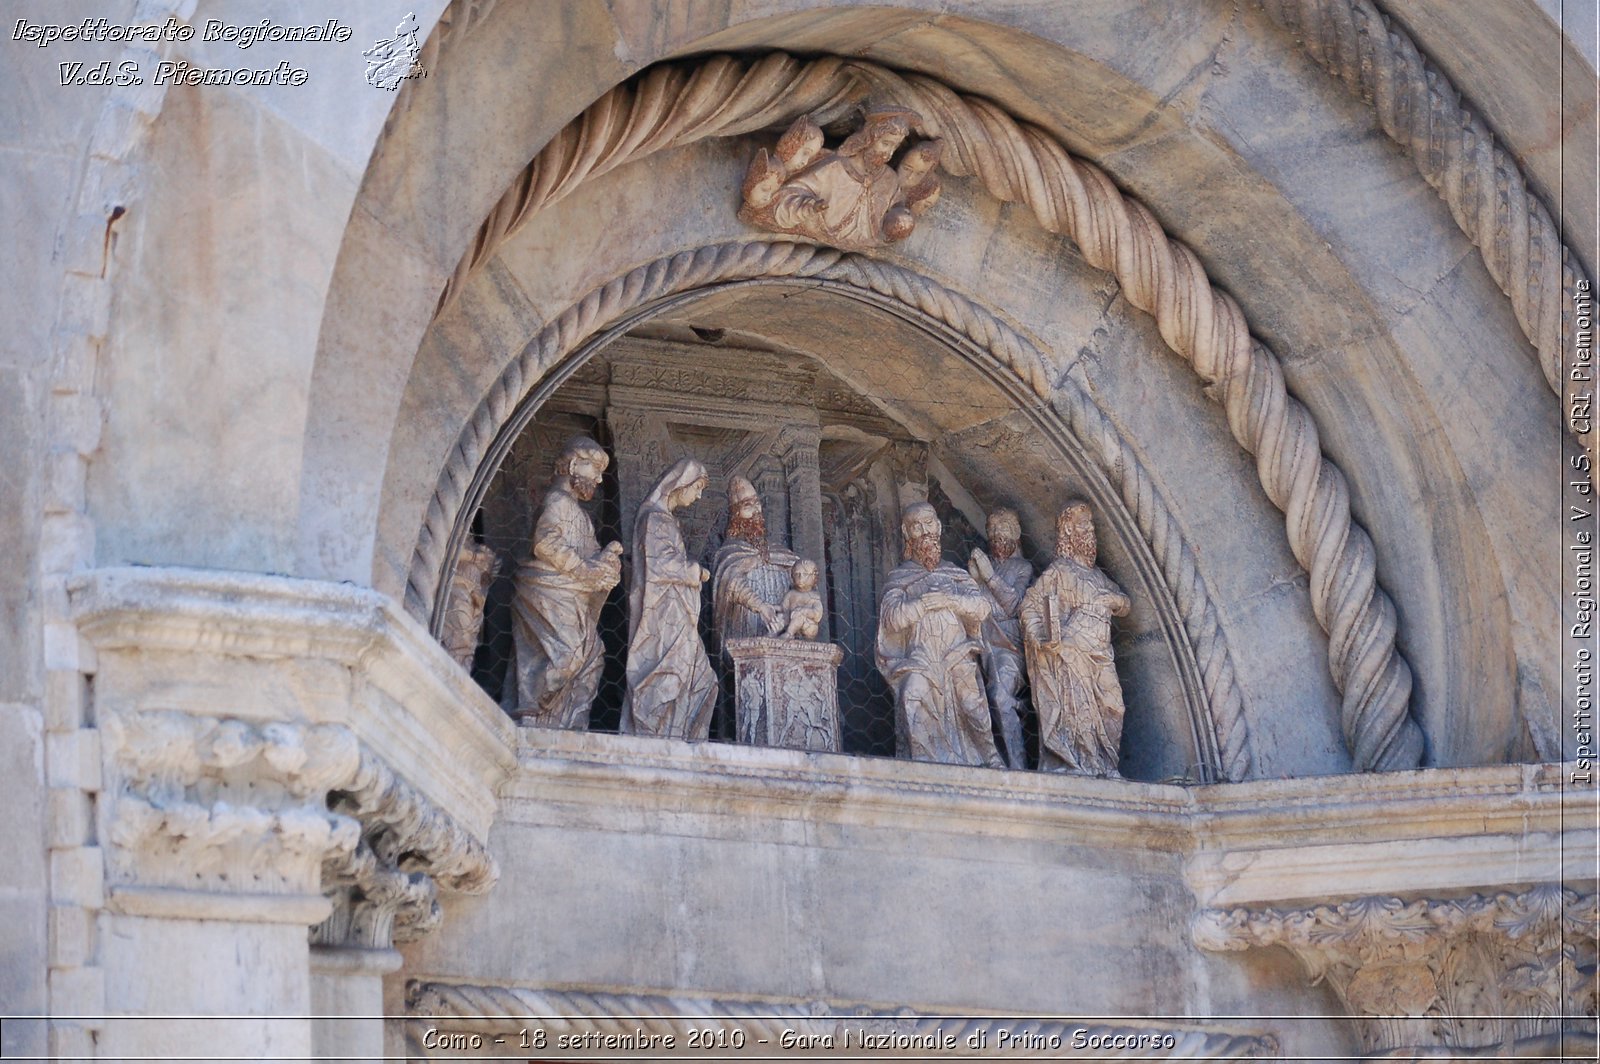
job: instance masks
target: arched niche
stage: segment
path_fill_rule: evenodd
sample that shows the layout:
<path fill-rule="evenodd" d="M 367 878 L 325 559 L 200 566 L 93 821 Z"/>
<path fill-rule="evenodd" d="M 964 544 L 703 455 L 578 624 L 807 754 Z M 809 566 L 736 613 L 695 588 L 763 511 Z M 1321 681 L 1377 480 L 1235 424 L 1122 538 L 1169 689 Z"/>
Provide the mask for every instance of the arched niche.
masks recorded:
<path fill-rule="evenodd" d="M 653 302 L 588 341 L 562 360 L 519 402 L 496 434 L 454 522 L 446 558 L 467 539 L 487 542 L 502 559 L 502 578 L 491 595 L 487 657 L 480 652 L 480 679 L 509 706 L 512 692 L 497 683 L 509 649 L 497 615 L 531 527 L 530 482 L 543 483 L 552 451 L 569 431 L 596 435 L 613 455 L 613 487 L 598 509 L 603 530 L 628 544 L 632 508 L 663 469 L 680 456 L 699 457 L 716 474 L 705 499 L 680 517 L 690 554 L 709 564 L 726 498 L 726 476 L 736 469 L 765 487 L 772 539 L 821 561 L 830 609 L 826 638 L 845 647 L 841 692 L 847 752 L 893 754 L 892 700 L 873 670 L 872 651 L 882 577 L 900 560 L 899 512 L 910 501 L 932 500 L 944 519 L 946 557 L 963 565 L 970 548 L 984 545 L 985 513 L 1002 505 L 1017 510 L 1023 525 L 1023 552 L 1040 571 L 1052 558 L 1055 516 L 1067 501 L 1085 498 L 1095 509 L 1104 569 L 1135 599 L 1135 611 L 1117 626 L 1115 647 L 1128 710 L 1121 766 L 1130 779 L 1215 780 L 1220 769 L 1210 693 L 1174 593 L 1134 514 L 1058 413 L 990 352 L 908 302 L 834 281 L 771 277 L 717 284 Z M 830 503 L 853 494 L 871 528 L 867 545 L 837 534 Z M 802 516 L 806 493 L 780 483 L 786 461 L 818 465 L 816 513 Z M 601 622 L 610 660 L 620 658 L 626 642 L 620 587 Z M 597 703 L 597 727 L 611 725 L 621 695 L 609 672 Z M 434 599 L 429 619 L 438 631 L 445 599 Z"/>

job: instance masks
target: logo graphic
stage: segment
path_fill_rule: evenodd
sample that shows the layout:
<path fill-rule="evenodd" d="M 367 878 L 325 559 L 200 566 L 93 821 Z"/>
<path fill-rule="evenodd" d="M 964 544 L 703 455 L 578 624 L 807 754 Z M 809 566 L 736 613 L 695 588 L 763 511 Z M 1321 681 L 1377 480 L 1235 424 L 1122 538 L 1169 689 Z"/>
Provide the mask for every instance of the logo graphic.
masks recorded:
<path fill-rule="evenodd" d="M 398 25 L 393 38 L 379 41 L 362 53 L 368 60 L 365 78 L 371 86 L 392 91 L 396 91 L 405 80 L 426 76 L 426 71 L 419 62 L 420 50 L 418 25 L 414 13 L 408 13 Z"/>

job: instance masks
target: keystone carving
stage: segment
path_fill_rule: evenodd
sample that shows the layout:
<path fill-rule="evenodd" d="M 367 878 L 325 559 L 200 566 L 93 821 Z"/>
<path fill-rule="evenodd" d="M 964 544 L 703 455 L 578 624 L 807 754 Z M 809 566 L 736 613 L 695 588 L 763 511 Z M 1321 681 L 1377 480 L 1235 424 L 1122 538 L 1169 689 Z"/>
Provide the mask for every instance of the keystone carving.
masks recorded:
<path fill-rule="evenodd" d="M 1521 893 L 1504 892 L 1441 900 L 1375 896 L 1311 908 L 1205 910 L 1195 919 L 1194 936 L 1201 948 L 1224 952 L 1280 944 L 1302 961 L 1313 984 L 1325 982 L 1338 994 L 1354 1020 L 1366 1054 L 1444 1048 L 1464 1051 L 1505 1046 L 1533 1051 L 1567 1037 L 1593 1043 L 1596 1009 L 1595 951 L 1597 928 L 1597 897 L 1545 883 Z"/>

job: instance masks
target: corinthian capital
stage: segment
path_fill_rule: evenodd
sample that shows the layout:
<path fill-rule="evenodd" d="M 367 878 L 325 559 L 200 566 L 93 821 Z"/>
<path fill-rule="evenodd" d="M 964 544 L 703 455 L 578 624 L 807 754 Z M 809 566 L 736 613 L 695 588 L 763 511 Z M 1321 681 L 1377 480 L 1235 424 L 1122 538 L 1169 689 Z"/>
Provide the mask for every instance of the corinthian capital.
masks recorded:
<path fill-rule="evenodd" d="M 1300 909 L 1211 909 L 1198 914 L 1192 931 L 1203 949 L 1229 951 L 1276 945 L 1289 949 L 1302 962 L 1313 984 L 1326 982 L 1339 996 L 1355 1022 L 1366 1054 L 1389 1054 L 1405 1050 L 1469 1050 L 1513 1046 L 1534 1053 L 1565 1038 L 1593 1046 L 1595 1028 L 1597 896 L 1548 882 L 1523 891 L 1435 899 L 1374 896 Z"/>

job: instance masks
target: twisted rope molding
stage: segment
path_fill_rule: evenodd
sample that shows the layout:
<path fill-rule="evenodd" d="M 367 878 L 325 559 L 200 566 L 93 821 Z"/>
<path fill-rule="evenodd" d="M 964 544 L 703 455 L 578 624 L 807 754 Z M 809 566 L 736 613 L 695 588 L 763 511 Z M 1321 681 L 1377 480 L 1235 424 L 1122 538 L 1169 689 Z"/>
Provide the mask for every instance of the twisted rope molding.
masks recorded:
<path fill-rule="evenodd" d="M 1461 230 L 1478 249 L 1489 274 L 1511 302 L 1520 327 L 1533 346 L 1545 380 L 1557 395 L 1563 394 L 1563 335 L 1570 335 L 1570 315 L 1579 280 L 1587 279 L 1582 264 L 1563 242 L 1548 210 L 1532 191 L 1520 166 L 1445 74 L 1424 56 L 1413 40 L 1370 0 L 1257 0 L 1271 19 L 1296 36 L 1306 52 L 1350 91 L 1372 106 L 1385 133 L 1406 151 L 1424 179 L 1446 203 Z"/>
<path fill-rule="evenodd" d="M 1314 615 L 1330 639 L 1330 671 L 1342 695 L 1341 727 L 1357 770 L 1411 769 L 1421 762 L 1424 738 L 1409 712 L 1413 674 L 1396 649 L 1396 609 L 1376 581 L 1376 557 L 1369 535 L 1351 519 L 1348 487 L 1342 472 L 1321 454 L 1319 433 L 1308 409 L 1288 395 L 1277 356 L 1250 336 L 1244 314 L 1231 297 L 1213 287 L 1194 252 L 1168 237 L 1146 207 L 1122 195 L 1104 172 L 1072 156 L 1044 130 L 1020 123 L 989 101 L 959 95 L 937 81 L 831 57 L 804 63 L 777 53 L 749 63 L 718 55 L 688 66 L 659 66 L 607 93 L 561 132 L 530 164 L 488 217 L 440 300 L 447 306 L 462 282 L 517 226 L 588 178 L 652 151 L 755 129 L 813 111 L 823 120 L 852 105 L 852 79 L 921 113 L 927 133 L 945 138 L 944 169 L 956 176 L 975 175 L 997 200 L 1025 203 L 1046 230 L 1073 238 L 1088 264 L 1115 274 L 1129 303 L 1155 317 L 1164 342 L 1192 366 L 1225 409 L 1233 436 L 1256 458 L 1262 486 L 1287 518 L 1288 543 L 1309 579 Z"/>
<path fill-rule="evenodd" d="M 823 1002 L 802 1005 L 646 994 L 593 993 L 415 981 L 407 987 L 407 1053 L 417 1059 L 435 1059 L 424 1044 L 428 1021 L 536 1021 L 548 1037 L 575 1034 L 675 1036 L 680 1050 L 690 1029 L 743 1033 L 748 1051 L 763 1053 L 779 1048 L 785 1032 L 812 1038 L 840 1038 L 844 1030 L 872 1035 L 954 1039 L 958 1052 L 967 1051 L 968 1039 L 981 1037 L 987 1053 L 1026 1052 L 1030 1039 L 1057 1040 L 1061 1048 L 1070 1048 L 1074 1033 L 1099 1040 L 1147 1037 L 1144 1043 L 1125 1041 L 1094 1050 L 1095 1057 L 1143 1059 L 1165 1056 L 1180 1060 L 1277 1057 L 1280 1049 L 1273 1036 L 1163 1026 L 1129 1027 L 1056 1019 L 926 1015 L 906 1010 L 885 1013 L 851 1008 L 835 1009 Z M 1170 1035 L 1175 1042 L 1169 1049 L 1150 1044 L 1149 1036 Z M 1001 1041 L 1000 1031 L 1009 1032 L 1011 1042 Z M 861 1048 L 853 1042 L 840 1048 Z M 767 1049 L 757 1048 L 765 1038 Z"/>
<path fill-rule="evenodd" d="M 1239 780 L 1249 775 L 1252 761 L 1243 697 L 1215 606 L 1182 533 L 1148 471 L 1085 391 L 1069 378 L 1052 387 L 1048 360 L 1034 345 L 989 312 L 931 280 L 897 266 L 806 244 L 759 241 L 720 245 L 684 253 L 641 266 L 594 291 L 547 326 L 506 369 L 475 412 L 447 462 L 429 506 L 408 579 L 407 604 L 420 617 L 436 611 L 439 590 L 463 533 L 459 516 L 472 507 L 471 488 L 491 446 L 533 383 L 584 339 L 628 311 L 678 293 L 712 284 L 751 278 L 793 277 L 839 282 L 917 309 L 982 349 L 1038 397 L 1053 404 L 1132 515 L 1170 593 L 1198 664 L 1205 701 L 1201 756 L 1222 779 Z"/>

